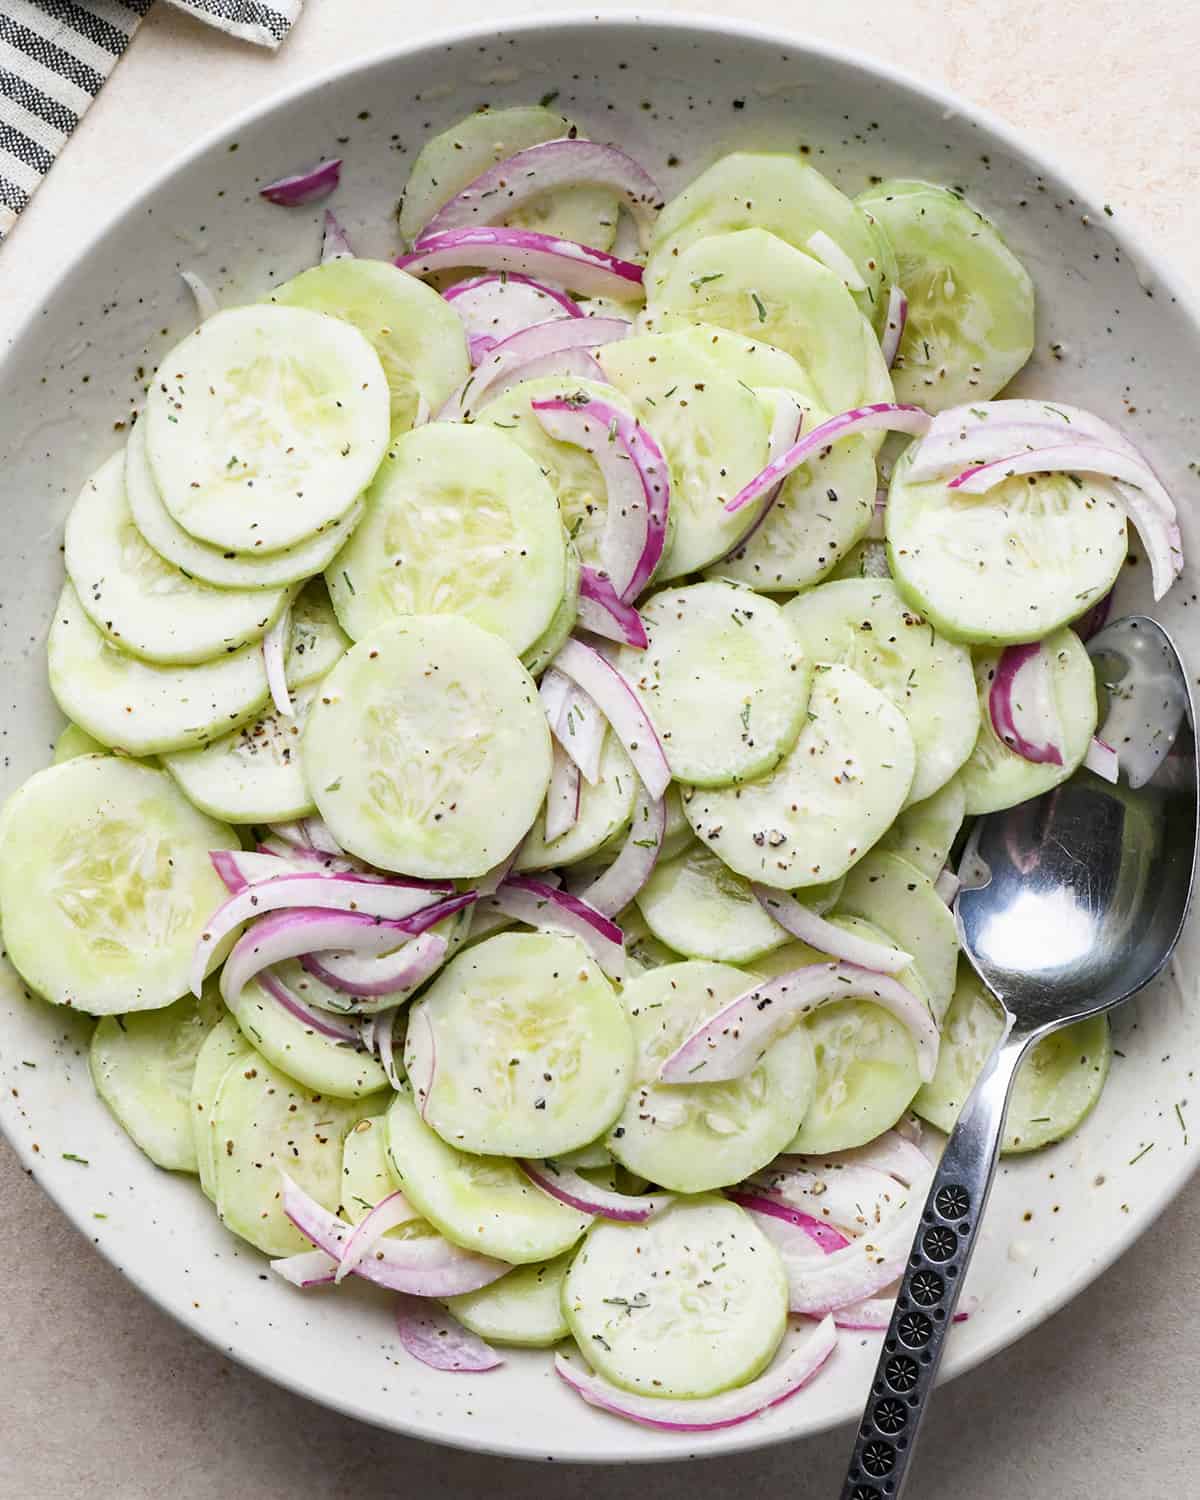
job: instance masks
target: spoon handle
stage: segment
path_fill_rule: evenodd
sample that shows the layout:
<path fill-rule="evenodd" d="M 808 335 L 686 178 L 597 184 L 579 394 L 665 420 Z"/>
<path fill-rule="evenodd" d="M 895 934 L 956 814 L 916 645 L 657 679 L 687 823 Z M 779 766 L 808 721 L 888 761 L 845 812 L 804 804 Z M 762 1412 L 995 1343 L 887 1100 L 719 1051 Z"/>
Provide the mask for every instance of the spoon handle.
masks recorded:
<path fill-rule="evenodd" d="M 984 1067 L 961 1112 L 935 1173 L 896 1302 L 855 1444 L 841 1500 L 900 1500 L 925 1412 L 995 1172 L 1011 1088 L 1019 1063 L 1037 1033 L 1015 1030 L 1010 1016 L 1004 1033 Z"/>

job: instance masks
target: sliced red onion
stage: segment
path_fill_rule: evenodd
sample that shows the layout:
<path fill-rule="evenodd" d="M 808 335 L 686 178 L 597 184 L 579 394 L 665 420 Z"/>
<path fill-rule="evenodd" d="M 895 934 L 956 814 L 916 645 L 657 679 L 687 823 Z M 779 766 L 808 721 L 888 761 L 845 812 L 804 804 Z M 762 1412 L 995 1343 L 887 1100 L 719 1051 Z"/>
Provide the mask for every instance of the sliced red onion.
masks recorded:
<path fill-rule="evenodd" d="M 670 499 L 669 470 L 661 449 L 649 431 L 617 406 L 594 398 L 580 400 L 570 396 L 531 403 L 538 421 L 552 438 L 583 448 L 597 463 L 605 482 L 608 512 L 600 549 L 604 567 L 614 592 L 627 603 L 635 599 L 650 579 L 661 558 L 666 538 Z"/>
<path fill-rule="evenodd" d="M 437 1370 L 479 1373 L 497 1368 L 503 1364 L 502 1358 L 482 1339 L 467 1330 L 444 1308 L 420 1298 L 402 1294 L 396 1301 L 395 1316 L 399 1339 L 406 1352 L 422 1363 Z"/>
<path fill-rule="evenodd" d="M 219 311 L 219 306 L 213 293 L 208 285 L 199 274 L 190 270 L 183 270 L 179 273 L 191 292 L 195 305 L 198 322 L 202 323 Z"/>
<path fill-rule="evenodd" d="M 919 1148 L 924 1135 L 924 1126 L 919 1117 L 912 1113 L 908 1113 L 899 1120 L 891 1132 Z"/>
<path fill-rule="evenodd" d="M 648 647 L 648 639 L 640 615 L 634 606 L 623 602 L 607 577 L 585 565 L 581 568 L 577 612 L 577 624 L 581 628 L 630 647 L 643 650 Z"/>
<path fill-rule="evenodd" d="M 256 850 L 259 855 L 271 855 L 286 863 L 289 869 L 304 867 L 318 868 L 331 873 L 371 873 L 370 867 L 350 856 L 336 856 L 308 847 L 303 847 L 269 835 L 258 843 Z"/>
<path fill-rule="evenodd" d="M 477 395 L 473 393 L 469 420 L 517 386 L 529 381 L 544 379 L 556 379 L 564 382 L 583 381 L 605 382 L 607 378 L 603 369 L 585 347 L 568 347 L 530 358 L 513 365 L 497 376 Z M 441 421 L 463 420 L 451 409 L 444 407 L 437 418 Z"/>
<path fill-rule="evenodd" d="M 895 1291 L 889 1288 L 881 1295 L 870 1297 L 837 1309 L 832 1315 L 837 1327 L 849 1331 L 882 1331 L 888 1327 L 895 1307 Z"/>
<path fill-rule="evenodd" d="M 487 872 L 475 882 L 475 889 L 477 896 L 481 899 L 494 893 L 508 876 L 516 862 L 518 854 L 515 849 L 509 856 Z"/>
<path fill-rule="evenodd" d="M 306 171 L 281 178 L 260 189 L 259 196 L 277 205 L 288 207 L 297 207 L 320 201 L 330 195 L 339 185 L 342 159 L 326 159 Z"/>
<path fill-rule="evenodd" d="M 1049 663 L 1040 642 L 1006 647 L 999 657 L 989 691 L 989 713 L 997 737 L 1019 756 L 1033 763 L 1064 765 L 1061 747 L 1064 735 L 1053 691 Z"/>
<path fill-rule="evenodd" d="M 579 816 L 582 778 L 578 767 L 557 742 L 554 742 L 551 778 L 546 796 L 546 806 L 544 835 L 547 843 L 553 842 L 575 826 Z"/>
<path fill-rule="evenodd" d="M 302 1288 L 333 1283 L 338 1261 L 321 1250 L 313 1250 L 298 1253 L 288 1257 L 270 1260 L 271 1270 L 293 1285 Z"/>
<path fill-rule="evenodd" d="M 658 799 L 664 795 L 671 779 L 671 772 L 660 741 L 635 692 L 623 676 L 597 650 L 570 638 L 554 658 L 554 666 L 576 683 L 603 715 L 625 749 L 651 796 Z"/>
<path fill-rule="evenodd" d="M 438 1234 L 403 1240 L 382 1239 L 352 1273 L 385 1288 L 424 1297 L 448 1297 L 474 1290 L 498 1280 L 511 1269 L 510 1264 L 458 1247 Z M 282 1207 L 286 1216 L 305 1237 L 334 1261 L 338 1263 L 354 1228 L 318 1203 L 285 1173 L 280 1172 L 283 1184 Z"/>
<path fill-rule="evenodd" d="M 935 1072 L 939 1045 L 939 1030 L 925 1002 L 891 976 L 845 962 L 804 966 L 768 980 L 731 1001 L 695 1031 L 665 1061 L 657 1074 L 662 1082 L 679 1084 L 725 1081 L 740 1077 L 752 1069 L 775 1038 L 824 1004 L 848 998 L 868 999 L 890 1013 L 907 1029 L 914 1042 L 920 1078 L 927 1083 Z"/>
<path fill-rule="evenodd" d="M 324 212 L 324 223 L 322 247 L 320 263 L 324 264 L 342 258 L 355 258 L 354 251 L 344 228 L 334 213 L 327 208 Z"/>
<path fill-rule="evenodd" d="M 441 295 L 452 304 L 462 319 L 467 335 L 471 362 L 475 366 L 502 341 L 525 328 L 550 319 L 583 317 L 583 313 L 576 302 L 562 291 L 518 274 L 502 272 L 467 279 L 453 285 Z"/>
<path fill-rule="evenodd" d="M 262 651 L 265 670 L 273 704 L 277 713 L 289 718 L 295 715 L 286 677 L 285 663 L 291 637 L 291 605 L 288 604 L 263 637 Z"/>
<path fill-rule="evenodd" d="M 547 721 L 554 737 L 579 768 L 584 779 L 592 786 L 600 780 L 600 757 L 608 722 L 593 702 L 565 675 L 551 667 L 543 675 L 539 689 L 539 696 L 547 715 Z"/>
<path fill-rule="evenodd" d="M 300 956 L 303 968 L 332 989 L 360 1000 L 384 998 L 408 992 L 439 967 L 449 946 L 441 934 L 425 931 L 411 936 L 412 940 L 380 956 L 351 950 L 313 951 Z M 430 926 L 462 909 L 474 900 L 474 892 L 419 915 L 432 917 Z"/>
<path fill-rule="evenodd" d="M 817 230 L 806 240 L 805 249 L 835 275 L 841 279 L 850 291 L 859 292 L 867 290 L 866 284 L 853 260 L 829 234 L 822 230 Z"/>
<path fill-rule="evenodd" d="M 888 495 L 886 489 L 877 489 L 874 505 L 866 536 L 868 540 L 876 540 L 881 541 L 886 538 L 886 508 Z"/>
<path fill-rule="evenodd" d="M 397 1190 L 381 1200 L 354 1228 L 344 1243 L 339 1264 L 334 1277 L 335 1283 L 339 1283 L 356 1268 L 388 1231 L 420 1217 L 404 1194 Z"/>
<path fill-rule="evenodd" d="M 523 328 L 496 345 L 439 411 L 440 421 L 470 420 L 482 407 L 514 385 L 550 372 L 552 355 L 568 376 L 580 374 L 582 378 L 606 379 L 602 369 L 586 351 L 626 337 L 633 330 L 630 321 L 612 317 L 580 318 L 557 317 Z M 570 350 L 580 353 L 579 370 L 560 357 Z"/>
<path fill-rule="evenodd" d="M 396 1062 L 394 1036 L 394 1030 L 398 1007 L 391 1007 L 370 1018 L 374 1023 L 373 1038 L 373 1048 L 379 1059 L 389 1083 L 393 1089 L 398 1091 L 402 1088 L 403 1078 Z"/>
<path fill-rule="evenodd" d="M 947 906 L 952 906 L 961 887 L 961 882 L 956 873 L 947 866 L 941 870 L 934 883 L 934 888 L 937 895 L 944 901 Z"/>
<path fill-rule="evenodd" d="M 320 852 L 340 857 L 346 857 L 346 853 L 321 818 L 312 816 L 289 822 L 275 823 L 268 825 L 274 835 L 285 842 L 301 848 L 314 849 Z"/>
<path fill-rule="evenodd" d="M 1117 784 L 1119 777 L 1119 758 L 1116 750 L 1096 735 L 1091 741 L 1083 764 L 1090 770 L 1112 784 Z"/>
<path fill-rule="evenodd" d="M 893 365 L 901 343 L 908 315 L 908 300 L 899 285 L 893 281 L 889 290 L 889 297 L 885 317 L 884 331 L 880 340 L 881 350 L 886 366 L 890 369 Z"/>
<path fill-rule="evenodd" d="M 621 980 L 625 965 L 624 936 L 620 928 L 606 916 L 576 896 L 528 876 L 510 876 L 489 901 L 504 914 L 531 926 L 563 931 L 580 938 L 610 980 Z"/>
<path fill-rule="evenodd" d="M 479 176 L 435 214 L 414 242 L 417 252 L 443 233 L 468 225 L 494 225 L 523 207 L 531 200 L 556 189 L 586 186 L 605 188 L 619 197 L 634 221 L 642 250 L 648 249 L 662 198 L 657 184 L 634 159 L 616 147 L 578 138 L 563 138 L 536 144 L 501 160 Z"/>
<path fill-rule="evenodd" d="M 803 427 L 804 409 L 796 398 L 789 392 L 778 390 L 771 393 L 774 412 L 768 437 L 767 454 L 769 462 L 789 448 L 799 440 Z M 781 479 L 769 492 L 757 517 L 749 529 L 718 562 L 741 555 L 750 540 L 761 527 L 781 494 L 785 482 Z"/>
<path fill-rule="evenodd" d="M 779 1161 L 815 1171 L 831 1169 L 837 1171 L 867 1167 L 892 1177 L 905 1186 L 926 1183 L 932 1170 L 930 1160 L 913 1140 L 897 1126 L 859 1147 L 822 1155 L 784 1155 Z"/>
<path fill-rule="evenodd" d="M 1090 607 L 1087 612 L 1072 623 L 1072 628 L 1084 644 L 1101 630 L 1107 622 L 1112 608 L 1115 591 L 1111 590 Z"/>
<path fill-rule="evenodd" d="M 394 264 L 416 276 L 423 277 L 464 267 L 514 272 L 557 283 L 586 296 L 601 295 L 620 300 L 639 300 L 642 296 L 643 272 L 640 266 L 597 249 L 555 236 L 524 230 L 482 226 L 452 230 L 426 239 L 420 251 L 398 257 Z"/>
<path fill-rule="evenodd" d="M 750 1213 L 774 1219 L 791 1225 L 802 1233 L 825 1255 L 843 1249 L 851 1243 L 850 1239 L 831 1224 L 779 1201 L 759 1194 L 727 1189 L 726 1196 Z"/>
<path fill-rule="evenodd" d="M 1184 560 L 1180 528 L 1174 519 L 1167 520 L 1144 489 L 1118 482 L 1115 487 L 1120 494 L 1129 520 L 1138 534 L 1151 567 L 1152 592 L 1156 601 L 1162 599 L 1182 571 Z"/>
<path fill-rule="evenodd" d="M 247 889 L 250 885 L 285 874 L 294 872 L 295 866 L 288 864 L 286 860 L 272 852 L 249 852 L 238 850 L 212 850 L 209 856 L 215 871 L 231 893 L 236 894 Z"/>
<path fill-rule="evenodd" d="M 572 1169 L 552 1160 L 537 1161 L 523 1160 L 520 1164 L 523 1170 L 537 1186 L 551 1197 L 582 1213 L 628 1223 L 642 1223 L 668 1207 L 673 1200 L 670 1194 L 635 1197 L 599 1188 Z"/>
<path fill-rule="evenodd" d="M 817 452 L 842 438 L 861 432 L 875 430 L 896 431 L 919 436 L 927 431 L 932 420 L 928 413 L 914 405 L 895 403 L 875 403 L 847 411 L 820 424 L 767 466 L 724 506 L 730 514 L 759 499 Z"/>
<path fill-rule="evenodd" d="M 1011 477 L 1042 473 L 1086 473 L 1131 485 L 1148 492 L 1158 486 L 1158 481 L 1144 461 L 1122 449 L 1107 447 L 1094 440 L 1083 438 L 1075 441 L 1061 441 L 1029 450 L 1020 451 L 966 468 L 948 483 L 948 488 L 970 494 L 984 494 Z"/>
<path fill-rule="evenodd" d="M 875 972 L 896 974 L 913 962 L 912 955 L 894 946 L 882 944 L 846 931 L 786 893 L 755 883 L 752 888 L 757 899 L 772 918 L 789 933 L 831 957 Z"/>
<path fill-rule="evenodd" d="M 555 1355 L 555 1372 L 589 1404 L 651 1428 L 679 1432 L 707 1432 L 738 1425 L 784 1402 L 804 1387 L 816 1374 L 835 1348 L 839 1337 L 832 1317 L 827 1317 L 815 1327 L 789 1328 L 769 1369 L 753 1381 L 715 1396 L 699 1399 L 678 1400 L 633 1394 L 578 1366 L 561 1353 Z"/>
<path fill-rule="evenodd" d="M 581 898 L 597 910 L 612 918 L 625 909 L 645 885 L 653 872 L 662 849 L 667 819 L 665 798 L 653 798 L 640 783 L 630 831 L 616 859 L 599 877 L 579 892 Z"/>
<path fill-rule="evenodd" d="M 357 1048 L 364 1045 L 364 1039 L 360 1030 L 353 1023 L 340 1020 L 328 1013 L 316 1011 L 297 995 L 268 968 L 257 975 L 257 981 L 261 987 L 279 1006 L 316 1033 L 342 1043 L 347 1043 Z"/>

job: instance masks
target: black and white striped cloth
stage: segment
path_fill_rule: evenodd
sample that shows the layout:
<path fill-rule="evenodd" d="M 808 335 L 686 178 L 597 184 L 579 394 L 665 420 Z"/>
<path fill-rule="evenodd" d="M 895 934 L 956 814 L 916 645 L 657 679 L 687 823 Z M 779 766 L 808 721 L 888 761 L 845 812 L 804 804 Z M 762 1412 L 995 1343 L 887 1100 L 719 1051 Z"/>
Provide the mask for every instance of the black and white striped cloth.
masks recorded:
<path fill-rule="evenodd" d="M 117 62 L 154 0 L 0 0 L 0 242 L 6 235 Z M 174 4 L 232 35 L 275 49 L 284 40 L 304 0 L 170 0 Z"/>

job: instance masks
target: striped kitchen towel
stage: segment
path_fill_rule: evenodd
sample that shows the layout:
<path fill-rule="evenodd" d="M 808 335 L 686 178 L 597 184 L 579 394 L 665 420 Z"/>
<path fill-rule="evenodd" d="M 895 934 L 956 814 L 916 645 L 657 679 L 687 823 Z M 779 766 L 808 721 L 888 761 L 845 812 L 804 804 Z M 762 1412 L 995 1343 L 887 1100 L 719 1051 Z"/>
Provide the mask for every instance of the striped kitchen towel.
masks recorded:
<path fill-rule="evenodd" d="M 126 47 L 152 0 L 0 0 L 0 241 L 7 234 Z M 171 0 L 176 5 L 212 25 L 248 41 L 275 48 L 284 40 L 304 0 Z"/>

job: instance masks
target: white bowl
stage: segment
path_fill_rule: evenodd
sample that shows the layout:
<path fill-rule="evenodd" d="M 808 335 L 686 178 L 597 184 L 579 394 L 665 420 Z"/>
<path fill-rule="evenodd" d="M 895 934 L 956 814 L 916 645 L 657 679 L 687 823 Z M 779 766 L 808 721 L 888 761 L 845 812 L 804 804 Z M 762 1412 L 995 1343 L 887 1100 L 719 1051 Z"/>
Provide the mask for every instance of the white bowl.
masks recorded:
<path fill-rule="evenodd" d="M 270 101 L 179 160 L 81 252 L 44 307 L 36 308 L 0 366 L 0 437 L 6 505 L 0 643 L 6 698 L 1 795 L 46 762 L 61 718 L 47 691 L 43 643 L 62 573 L 59 545 L 64 514 L 89 471 L 123 442 L 123 425 L 162 353 L 192 325 L 192 309 L 177 270 L 195 267 L 227 303 L 255 297 L 317 256 L 320 209 L 285 211 L 260 201 L 256 186 L 338 149 L 348 162 L 335 206 L 362 254 L 397 251 L 393 209 L 420 141 L 482 104 L 523 104 L 549 93 L 593 135 L 618 140 L 674 191 L 720 153 L 736 147 L 799 148 L 852 194 L 873 174 L 919 176 L 958 186 L 994 217 L 1039 286 L 1038 349 L 1021 387 L 1111 416 L 1148 449 L 1168 486 L 1187 494 L 1187 457 L 1197 451 L 1196 420 L 1185 403 L 1200 367 L 1200 324 L 1166 273 L 1107 211 L 999 123 L 924 84 L 831 48 L 741 25 L 627 17 L 521 20 L 494 34 L 463 32 L 352 67 Z M 223 1230 L 193 1180 L 157 1171 L 124 1136 L 91 1089 L 83 1019 L 26 998 L 9 970 L 0 987 L 0 1122 L 21 1158 L 62 1210 L 130 1279 L 195 1332 L 270 1379 L 363 1420 L 447 1444 L 557 1460 L 648 1460 L 727 1452 L 819 1432 L 860 1412 L 880 1337 L 849 1334 L 813 1386 L 763 1419 L 697 1438 L 645 1431 L 585 1407 L 555 1379 L 547 1354 L 511 1352 L 502 1371 L 474 1377 L 432 1372 L 408 1359 L 394 1342 L 386 1298 L 365 1287 L 303 1295 L 266 1274 L 265 1259 Z M 1098 1110 L 1068 1143 L 1002 1166 L 969 1284 L 983 1305 L 951 1338 L 945 1372 L 965 1371 L 1038 1323 L 1092 1280 L 1153 1221 L 1198 1163 L 1200 1130 L 1189 1144 L 1173 1106 L 1189 1094 L 1189 1063 L 1200 1049 L 1200 1019 L 1169 974 L 1114 1020 L 1119 1052 Z M 1200 660 L 1200 614 L 1186 609 L 1197 580 L 1190 566 L 1160 614 L 1191 657 Z M 1143 566 L 1127 569 L 1125 604 L 1146 605 Z M 1200 926 L 1193 920 L 1175 963 L 1194 969 Z M 1185 547 L 1200 556 L 1195 519 L 1184 512 Z"/>

